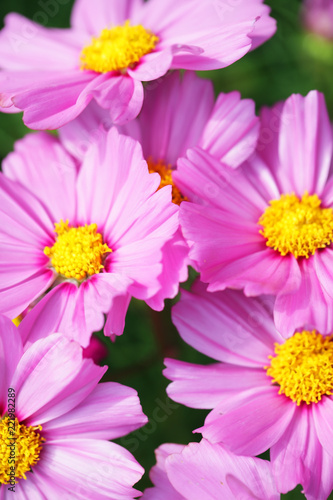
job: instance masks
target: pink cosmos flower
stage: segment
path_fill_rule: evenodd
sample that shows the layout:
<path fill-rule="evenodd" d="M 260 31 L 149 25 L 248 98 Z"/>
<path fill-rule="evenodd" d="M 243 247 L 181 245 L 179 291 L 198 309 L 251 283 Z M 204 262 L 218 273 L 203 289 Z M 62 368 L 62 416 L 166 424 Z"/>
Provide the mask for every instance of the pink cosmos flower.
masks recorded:
<path fill-rule="evenodd" d="M 186 446 L 171 444 L 165 444 L 159 447 L 156 451 L 157 464 L 151 470 L 150 477 L 156 487 L 145 490 L 141 500 L 214 500 L 220 499 L 227 500 L 242 499 L 279 500 L 280 496 L 274 483 L 269 462 L 256 458 L 235 456 L 219 444 L 212 444 L 204 439 L 199 443 L 191 443 Z"/>
<path fill-rule="evenodd" d="M 177 176 L 176 166 L 179 158 L 185 155 L 188 148 L 198 145 L 224 163 L 235 168 L 252 154 L 257 142 L 259 131 L 259 120 L 255 115 L 254 103 L 250 100 L 242 100 L 239 93 L 220 94 L 215 104 L 212 82 L 198 78 L 194 72 L 186 72 L 182 78 L 178 72 L 169 73 L 161 82 L 154 82 L 147 86 L 143 108 L 138 118 L 119 128 L 121 132 L 138 140 L 142 146 L 144 156 L 151 172 L 157 171 L 161 176 L 161 186 L 172 184 L 173 202 L 178 204 L 185 199 L 174 180 Z M 92 142 L 112 125 L 108 112 L 92 102 L 78 118 L 60 129 L 60 138 L 67 149 L 77 158 L 81 160 Z M 174 297 L 178 292 L 178 283 L 187 280 L 188 248 L 180 231 L 164 247 L 164 273 L 173 272 L 174 278 L 161 276 L 161 291 L 147 303 L 157 309 L 165 297 Z M 171 288 L 167 286 L 167 282 L 171 283 Z"/>
<path fill-rule="evenodd" d="M 44 28 L 16 14 L 11 14 L 6 17 L 5 27 L 0 34 L 0 65 L 3 70 L 0 76 L 1 95 L 0 100 L 3 111 L 11 112 L 24 111 L 24 121 L 31 129 L 56 129 L 78 116 L 93 98 L 101 107 L 109 110 L 113 122 L 123 123 L 137 116 L 142 105 L 143 97 L 142 81 L 156 80 L 172 68 L 203 70 L 222 68 L 229 65 L 272 36 L 276 29 L 274 20 L 269 17 L 269 8 L 260 0 L 238 0 L 232 4 L 226 0 L 188 0 L 178 1 L 150 0 L 146 3 L 141 0 L 101 0 L 96 4 L 88 0 L 76 0 L 72 14 L 71 29 L 64 30 Z"/>
<path fill-rule="evenodd" d="M 329 39 L 333 39 L 333 4 L 331 0 L 304 0 L 302 15 L 305 26 L 310 30 L 317 34 Z"/>
<path fill-rule="evenodd" d="M 0 289 L 0 312 L 11 318 L 18 316 L 30 303 L 42 297 L 51 288 L 44 298 L 36 306 L 39 315 L 44 313 L 56 331 L 62 331 L 85 347 L 89 344 L 91 333 L 104 327 L 104 313 L 108 315 L 105 331 L 109 334 L 122 334 L 124 319 L 131 296 L 145 300 L 155 295 L 162 288 L 159 279 L 163 266 L 162 248 L 178 228 L 178 207 L 171 202 L 171 186 L 157 191 L 160 181 L 159 175 L 149 173 L 139 144 L 131 138 L 119 135 L 113 128 L 109 133 L 105 133 L 90 150 L 78 172 L 74 161 L 56 139 L 43 133 L 30 135 L 17 143 L 15 152 L 10 154 L 5 161 L 0 179 L 1 200 L 0 215 L 0 238 L 1 242 L 0 265 L 1 284 Z"/>
<path fill-rule="evenodd" d="M 18 330 L 8 318 L 0 316 L 0 418 L 0 434 L 3 447 L 0 457 L 0 499 L 5 500 L 13 499 L 13 490 L 20 499 L 46 500 L 69 499 L 83 499 L 102 500 L 112 498 L 116 500 L 129 500 L 137 497 L 141 493 L 131 487 L 142 477 L 143 470 L 130 453 L 120 446 L 108 441 L 124 435 L 142 426 L 146 421 L 136 393 L 133 389 L 111 382 L 97 384 L 107 368 L 98 367 L 90 360 L 82 358 L 82 349 L 76 342 L 70 341 L 60 334 L 53 334 L 30 345 L 23 354 L 23 342 Z"/>
<path fill-rule="evenodd" d="M 191 150 L 185 159 L 178 162 L 177 181 L 180 190 L 192 192 L 191 197 L 197 196 L 198 203 L 181 203 L 180 217 L 183 234 L 192 244 L 190 255 L 201 275 L 201 279 L 209 284 L 208 291 L 222 290 L 227 287 L 244 289 L 246 295 L 272 294 L 276 296 L 274 315 L 278 330 L 284 335 L 288 335 L 301 325 L 327 333 L 333 331 L 333 276 L 330 270 L 333 265 L 333 180 L 330 168 L 332 159 L 332 132 L 323 97 L 320 93 L 313 91 L 306 97 L 295 95 L 271 109 L 264 109 L 261 116 L 261 132 L 256 154 L 236 170 L 225 168 L 203 151 Z"/>
<path fill-rule="evenodd" d="M 214 293 L 207 292 L 204 284 L 198 282 L 194 285 L 192 293 L 183 291 L 180 302 L 173 309 L 173 320 L 182 338 L 194 348 L 216 360 L 215 364 L 201 366 L 168 359 L 166 365 L 165 376 L 173 381 L 167 390 L 169 397 L 190 407 L 212 409 L 200 431 L 211 443 L 222 443 L 235 454 L 256 456 L 270 448 L 270 456 L 278 491 L 285 493 L 302 484 L 307 500 L 326 500 L 333 488 L 333 480 L 331 472 L 333 465 L 333 335 L 325 336 L 315 331 L 296 331 L 286 340 L 273 325 L 271 297 L 247 298 L 239 291 L 230 290 Z"/>

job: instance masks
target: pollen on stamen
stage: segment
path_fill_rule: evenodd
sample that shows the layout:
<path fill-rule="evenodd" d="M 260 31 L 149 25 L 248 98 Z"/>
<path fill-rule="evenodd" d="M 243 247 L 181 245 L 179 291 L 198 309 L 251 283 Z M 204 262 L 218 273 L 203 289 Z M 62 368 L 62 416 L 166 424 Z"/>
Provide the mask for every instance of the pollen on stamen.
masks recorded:
<path fill-rule="evenodd" d="M 45 438 L 41 436 L 42 426 L 26 426 L 19 422 L 17 418 L 12 418 L 6 416 L 0 420 L 0 484 L 7 484 L 12 483 L 13 479 L 17 482 L 17 479 L 27 479 L 26 474 L 38 463 Z"/>
<path fill-rule="evenodd" d="M 80 58 L 82 70 L 91 70 L 100 73 L 105 73 L 113 71 L 125 72 L 127 68 L 132 68 L 139 62 L 141 58 L 154 50 L 159 40 L 157 36 L 149 30 L 145 29 L 142 25 L 131 26 L 128 19 L 123 26 L 116 26 L 110 29 L 103 29 L 99 37 L 94 37 L 89 45 L 83 48 Z"/>
<path fill-rule="evenodd" d="M 172 169 L 171 165 L 166 164 L 163 160 L 158 160 L 156 163 L 152 158 L 148 158 L 147 162 L 148 164 L 149 172 L 152 173 L 156 172 L 160 175 L 161 179 L 159 189 L 165 186 L 170 185 L 172 186 L 172 202 L 178 205 L 183 201 L 188 201 L 188 198 L 182 194 L 175 184 L 172 177 Z"/>
<path fill-rule="evenodd" d="M 53 246 L 44 248 L 44 254 L 50 258 L 51 265 L 58 274 L 68 279 L 72 278 L 80 282 L 88 277 L 99 273 L 104 267 L 103 263 L 106 255 L 113 251 L 103 241 L 102 234 L 98 233 L 96 224 L 74 227 L 70 227 L 67 220 L 66 222 L 61 221 L 60 223 L 55 223 L 55 231 L 58 235 Z"/>
<path fill-rule="evenodd" d="M 270 201 L 270 205 L 261 216 L 258 223 L 263 228 L 259 230 L 266 240 L 266 245 L 277 251 L 283 256 L 291 254 L 296 258 L 303 257 L 307 258 L 315 253 L 319 249 L 323 249 L 332 243 L 333 239 L 333 212 L 331 208 L 323 208 L 321 205 L 322 202 L 316 194 L 310 196 L 306 191 L 301 199 L 294 194 L 282 194 L 280 199 Z"/>
<path fill-rule="evenodd" d="M 333 335 L 327 336 L 323 336 L 315 330 L 311 331 L 304 330 L 296 333 L 282 344 L 275 343 L 275 356 L 269 356 L 270 361 L 270 365 L 264 367 L 268 376 L 272 377 L 272 383 L 279 385 L 279 394 L 284 394 L 299 406 L 303 403 L 310 404 L 320 402 L 323 396 L 329 396 L 333 394 Z"/>

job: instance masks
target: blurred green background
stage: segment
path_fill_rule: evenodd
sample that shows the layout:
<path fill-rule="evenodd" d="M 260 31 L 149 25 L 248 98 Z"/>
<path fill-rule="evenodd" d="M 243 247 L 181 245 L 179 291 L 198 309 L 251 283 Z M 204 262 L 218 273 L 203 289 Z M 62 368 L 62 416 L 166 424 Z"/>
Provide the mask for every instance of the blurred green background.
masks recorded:
<path fill-rule="evenodd" d="M 120 440 L 119 443 L 128 448 L 148 472 L 154 462 L 154 449 L 164 442 L 185 443 L 199 439 L 200 435 L 192 434 L 192 430 L 201 426 L 207 412 L 189 409 L 168 400 L 165 391 L 168 382 L 162 375 L 164 357 L 172 357 L 195 363 L 210 363 L 209 359 L 193 350 L 182 341 L 171 323 L 170 314 L 172 303 L 168 302 L 162 314 L 151 311 L 144 303 L 133 300 L 127 317 L 125 333 L 113 344 L 102 336 L 109 349 L 108 359 L 109 369 L 104 380 L 114 380 L 133 387 L 138 391 L 144 411 L 151 420 L 147 426 Z M 292 93 L 300 93 L 304 95 L 314 88 L 322 91 L 325 95 L 329 111 L 333 119 L 333 44 L 305 31 L 300 21 L 301 0 L 266 0 L 272 9 L 272 15 L 278 22 L 278 30 L 275 36 L 261 47 L 226 69 L 202 74 L 207 78 L 212 78 L 217 93 L 239 90 L 244 98 L 252 98 L 256 103 L 258 112 L 262 105 L 270 105 L 286 98 Z M 22 122 L 21 115 L 10 115 L 0 114 L 0 158 L 6 156 L 13 148 L 13 143 L 28 132 Z M 2 0 L 0 6 L 0 20 L 9 12 L 14 11 L 36 20 L 43 11 L 41 0 Z M 59 10 L 49 17 L 48 27 L 68 27 L 73 0 L 62 0 Z M 296 499 L 304 498 L 299 488 L 281 498 Z M 150 484 L 147 473 L 139 485 L 140 490 Z"/>

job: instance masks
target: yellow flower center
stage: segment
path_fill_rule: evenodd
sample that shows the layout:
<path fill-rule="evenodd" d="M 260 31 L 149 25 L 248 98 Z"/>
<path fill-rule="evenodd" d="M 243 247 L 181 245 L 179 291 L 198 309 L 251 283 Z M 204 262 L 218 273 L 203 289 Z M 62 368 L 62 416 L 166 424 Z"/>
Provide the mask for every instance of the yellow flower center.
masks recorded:
<path fill-rule="evenodd" d="M 80 58 L 82 70 L 90 70 L 101 73 L 106 73 L 112 71 L 118 71 L 125 72 L 127 68 L 132 68 L 145 55 L 153 51 L 159 40 L 159 38 L 150 31 L 145 29 L 142 25 L 130 26 L 130 21 L 127 20 L 123 26 L 117 26 L 110 29 L 103 29 L 99 37 L 93 37 L 91 44 L 83 48 Z"/>
<path fill-rule="evenodd" d="M 103 244 L 103 239 L 101 234 L 97 232 L 97 225 L 93 224 L 76 227 L 69 227 L 68 221 L 64 222 L 55 223 L 55 231 L 58 236 L 55 243 L 52 247 L 45 247 L 44 252 L 50 259 L 53 267 L 57 273 L 67 278 L 72 278 L 81 281 L 92 275 L 99 273 L 103 266 L 104 255 L 113 251 L 105 244 Z"/>
<path fill-rule="evenodd" d="M 16 483 L 15 479 L 26 478 L 26 473 L 39 461 L 42 448 L 42 444 L 46 440 L 37 432 L 42 430 L 41 425 L 28 427 L 19 423 L 18 418 L 12 419 L 6 416 L 0 420 L 0 484 Z"/>
<path fill-rule="evenodd" d="M 275 350 L 276 356 L 268 356 L 271 361 L 270 366 L 263 367 L 267 370 L 267 375 L 273 378 L 272 382 L 280 385 L 279 394 L 284 394 L 299 405 L 303 402 L 307 404 L 316 403 L 321 400 L 322 396 L 332 394 L 333 384 L 333 335 L 329 336 L 323 336 L 314 330 L 308 331 L 297 332 L 282 345 L 275 343 Z"/>
<path fill-rule="evenodd" d="M 317 249 L 330 245 L 333 239 L 333 213 L 331 208 L 321 208 L 321 201 L 316 194 L 310 196 L 306 191 L 301 199 L 293 193 L 291 194 L 282 194 L 279 200 L 274 200 L 270 201 L 270 205 L 259 219 L 258 224 L 264 228 L 259 231 L 266 239 L 266 245 L 278 251 L 284 256 L 291 252 L 296 258 L 303 257 L 308 258 L 310 254 L 314 254 Z"/>
<path fill-rule="evenodd" d="M 158 162 L 154 162 L 150 157 L 147 161 L 150 174 L 156 172 L 160 175 L 161 179 L 159 189 L 165 186 L 170 185 L 172 186 L 172 200 L 175 204 L 179 205 L 183 201 L 188 201 L 188 198 L 182 195 L 182 194 L 179 190 L 174 183 L 172 176 L 172 170 L 171 165 L 167 165 L 163 160 L 159 160 Z"/>

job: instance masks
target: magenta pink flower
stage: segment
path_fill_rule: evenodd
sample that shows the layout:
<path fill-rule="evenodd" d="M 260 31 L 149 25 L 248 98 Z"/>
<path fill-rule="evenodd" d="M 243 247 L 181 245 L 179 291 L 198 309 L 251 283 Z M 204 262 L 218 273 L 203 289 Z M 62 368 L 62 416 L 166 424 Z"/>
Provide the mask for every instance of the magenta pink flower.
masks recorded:
<path fill-rule="evenodd" d="M 108 441 L 124 435 L 142 426 L 147 420 L 142 412 L 136 390 L 111 382 L 97 384 L 107 369 L 95 365 L 91 360 L 82 358 L 82 349 L 76 342 L 70 341 L 60 334 L 53 334 L 30 345 L 23 354 L 22 340 L 19 331 L 8 318 L 0 316 L 0 432 L 3 447 L 0 458 L 0 498 L 6 500 L 13 498 L 13 491 L 21 498 L 53 500 L 60 499 L 105 499 L 130 500 L 141 494 L 131 487 L 141 478 L 143 470 L 130 453 L 120 446 Z M 24 320 L 20 326 L 21 332 L 25 329 Z"/>
<path fill-rule="evenodd" d="M 0 235 L 2 246 L 0 261 L 1 286 L 0 291 L 0 312 L 11 318 L 17 317 L 30 304 L 52 288 L 37 306 L 38 314 L 45 314 L 55 330 L 63 332 L 84 346 L 88 346 L 91 333 L 104 327 L 104 313 L 108 315 L 105 332 L 121 334 L 128 304 L 131 296 L 147 301 L 159 292 L 162 285 L 158 279 L 163 269 L 163 256 L 162 249 L 178 229 L 178 207 L 171 202 L 171 186 L 157 191 L 160 181 L 158 174 L 149 174 L 139 143 L 130 138 L 122 136 L 114 129 L 107 133 L 91 148 L 78 172 L 75 164 L 56 139 L 43 133 L 30 135 L 17 143 L 15 152 L 6 158 L 0 178 L 1 202 L 0 213 Z"/>
<path fill-rule="evenodd" d="M 220 499 L 227 500 L 256 498 L 262 500 L 279 500 L 280 496 L 277 491 L 273 479 L 269 462 L 256 458 L 235 456 L 219 444 L 212 444 L 204 439 L 199 443 L 191 443 L 186 446 L 171 444 L 164 444 L 156 450 L 157 463 L 151 471 L 150 475 L 155 487 L 145 490 L 142 500 L 211 500 Z"/>
<path fill-rule="evenodd" d="M 307 28 L 317 34 L 329 39 L 333 39 L 333 4 L 331 0 L 304 0 L 303 3 L 302 14 L 304 23 Z"/>
<path fill-rule="evenodd" d="M 197 281 L 192 292 L 183 292 L 180 302 L 173 309 L 173 320 L 182 338 L 194 348 L 216 360 L 215 364 L 201 366 L 168 359 L 166 365 L 165 376 L 173 381 L 167 390 L 170 397 L 176 401 L 195 408 L 213 409 L 208 415 L 202 428 L 198 429 L 211 443 L 224 443 L 233 453 L 253 456 L 258 455 L 270 448 L 270 456 L 278 491 L 285 493 L 302 484 L 307 500 L 326 500 L 333 487 L 332 469 L 333 465 L 333 335 L 325 336 L 315 331 L 306 330 L 295 332 L 286 340 L 275 328 L 272 316 L 272 297 L 247 298 L 239 291 L 227 290 L 223 292 L 211 293 L 206 291 L 206 286 Z"/>
<path fill-rule="evenodd" d="M 143 99 L 142 81 L 156 80 L 172 68 L 203 70 L 222 68 L 229 65 L 272 36 L 276 29 L 274 20 L 269 17 L 269 8 L 260 0 L 238 0 L 235 6 L 226 0 L 214 1 L 188 0 L 178 1 L 150 0 L 146 3 L 141 0 L 99 0 L 97 5 L 88 0 L 76 0 L 72 14 L 71 29 L 64 30 L 44 28 L 16 14 L 7 15 L 5 27 L 0 34 L 0 65 L 3 71 L 0 77 L 1 94 L 0 101 L 3 111 L 11 112 L 24 111 L 24 121 L 32 129 L 53 129 L 58 128 L 78 116 L 93 98 L 102 108 L 109 109 L 112 121 L 122 123 L 134 118 L 139 113 Z"/>
<path fill-rule="evenodd" d="M 198 204 L 183 202 L 180 208 L 180 217 L 183 234 L 192 245 L 190 255 L 201 275 L 201 279 L 209 284 L 208 291 L 222 290 L 228 287 L 244 289 L 246 295 L 272 294 L 276 296 L 274 315 L 278 330 L 284 335 L 290 334 L 301 325 L 326 333 L 333 331 L 333 316 L 331 312 L 333 305 L 333 276 L 330 270 L 333 266 L 333 186 L 330 168 L 332 157 L 332 131 L 322 94 L 313 91 L 306 98 L 296 95 L 271 109 L 264 109 L 261 118 L 261 132 L 256 154 L 236 170 L 224 168 L 211 157 L 200 150 L 190 150 L 186 159 L 178 162 L 177 181 L 181 189 L 184 184 L 192 199 L 196 195 Z"/>

